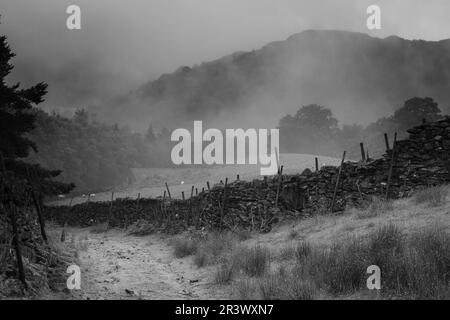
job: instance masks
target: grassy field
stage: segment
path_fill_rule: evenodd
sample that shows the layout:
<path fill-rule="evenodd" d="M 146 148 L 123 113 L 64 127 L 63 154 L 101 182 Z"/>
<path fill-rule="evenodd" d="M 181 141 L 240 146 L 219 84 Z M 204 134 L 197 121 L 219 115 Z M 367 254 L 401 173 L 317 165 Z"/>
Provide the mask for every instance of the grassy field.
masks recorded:
<path fill-rule="evenodd" d="M 206 190 L 206 182 L 209 181 L 211 186 L 227 178 L 231 181 L 235 180 L 239 173 L 240 179 L 249 180 L 259 177 L 259 167 L 255 165 L 228 165 L 224 166 L 215 166 L 204 168 L 150 168 L 132 169 L 136 178 L 136 182 L 127 187 L 114 190 L 114 198 L 136 198 L 140 192 L 140 197 L 150 197 L 155 198 L 163 195 L 165 188 L 165 183 L 168 183 L 173 198 L 181 198 L 183 190 L 186 197 L 190 196 L 192 186 L 198 189 L 199 193 L 204 187 Z M 314 169 L 315 164 L 314 155 L 296 154 L 280 154 L 280 161 L 284 168 L 284 173 L 297 173 L 302 171 L 307 168 Z M 111 191 L 97 193 L 89 199 L 91 201 L 109 201 L 111 198 Z M 325 165 L 339 165 L 339 160 L 333 158 L 318 156 L 320 166 Z M 71 201 L 69 197 L 51 202 L 52 205 L 68 205 Z M 80 196 L 72 199 L 72 204 L 81 203 L 87 201 L 87 196 Z"/>

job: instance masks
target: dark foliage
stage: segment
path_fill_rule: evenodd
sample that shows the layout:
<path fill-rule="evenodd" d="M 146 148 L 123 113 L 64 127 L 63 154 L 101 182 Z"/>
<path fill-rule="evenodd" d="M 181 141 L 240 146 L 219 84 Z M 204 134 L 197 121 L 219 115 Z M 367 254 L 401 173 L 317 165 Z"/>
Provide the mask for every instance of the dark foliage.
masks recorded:
<path fill-rule="evenodd" d="M 415 97 L 406 101 L 402 107 L 396 110 L 392 116 L 382 118 L 364 128 L 358 124 L 339 126 L 330 109 L 321 106 L 311 105 L 301 107 L 294 116 L 288 115 L 279 120 L 281 152 L 308 153 L 335 156 L 345 149 L 351 157 L 356 159 L 360 157 L 359 143 L 364 142 L 372 157 L 379 156 L 385 152 L 383 133 L 388 133 L 391 138 L 396 131 L 401 139 L 406 137 L 406 130 L 414 126 L 420 125 L 424 120 L 430 122 L 441 118 L 441 111 L 435 101 L 428 97 L 423 98 Z"/>
<path fill-rule="evenodd" d="M 37 165 L 30 165 L 18 159 L 27 157 L 31 149 L 37 152 L 36 144 L 26 135 L 34 128 L 36 119 L 36 114 L 34 106 L 42 102 L 48 86 L 44 83 L 39 83 L 32 87 L 25 89 L 20 88 L 19 83 L 8 86 L 5 79 L 8 74 L 12 71 L 13 67 L 10 61 L 14 56 L 6 40 L 6 36 L 0 37 L 0 149 L 2 176 L 4 183 L 7 176 L 10 184 L 14 182 L 20 183 L 24 181 L 33 181 L 34 186 L 39 189 L 38 192 L 42 195 L 58 194 L 70 191 L 74 185 L 53 182 L 52 179 L 59 175 L 59 171 L 49 171 Z"/>
<path fill-rule="evenodd" d="M 35 129 L 30 132 L 30 139 L 37 145 L 39 152 L 30 154 L 29 160 L 55 170 L 62 170 L 59 181 L 66 182 L 73 182 L 76 186 L 78 192 L 87 192 L 103 190 L 134 181 L 134 177 L 130 168 L 166 166 L 170 157 L 170 145 L 164 143 L 171 140 L 165 136 L 157 135 L 153 132 L 148 132 L 146 137 L 117 125 L 108 125 L 89 120 L 89 114 L 83 109 L 77 111 L 72 119 L 55 114 L 50 115 L 43 111 L 37 111 Z"/>

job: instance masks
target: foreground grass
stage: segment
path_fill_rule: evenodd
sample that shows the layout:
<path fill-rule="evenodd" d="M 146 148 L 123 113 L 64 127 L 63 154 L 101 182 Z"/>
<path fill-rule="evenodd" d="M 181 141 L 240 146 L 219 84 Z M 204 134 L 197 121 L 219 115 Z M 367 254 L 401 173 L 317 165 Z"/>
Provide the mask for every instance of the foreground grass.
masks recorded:
<path fill-rule="evenodd" d="M 433 186 L 435 187 L 430 187 L 419 190 L 414 194 L 413 199 L 415 204 L 424 204 L 430 207 L 436 207 L 441 205 L 445 203 L 448 192 L 448 186 Z"/>
<path fill-rule="evenodd" d="M 260 278 L 253 281 L 246 279 L 236 282 L 234 290 L 238 298 L 243 299 L 314 299 L 320 296 L 326 298 L 358 295 L 362 292 L 368 292 L 366 284 L 369 276 L 366 272 L 369 266 L 376 265 L 381 269 L 381 289 L 379 293 L 381 298 L 420 299 L 450 299 L 450 235 L 438 227 L 431 228 L 405 236 L 395 225 L 386 225 L 375 230 L 365 237 L 355 237 L 328 247 L 311 247 L 303 243 L 299 245 L 300 251 L 293 251 L 293 264 L 287 272 L 283 267 L 275 272 L 265 274 Z"/>
<path fill-rule="evenodd" d="M 356 218 L 360 219 L 364 219 L 376 217 L 382 215 L 387 214 L 393 211 L 394 209 L 393 201 L 383 199 L 378 197 L 374 197 L 362 208 L 354 209 L 354 214 Z"/>
<path fill-rule="evenodd" d="M 235 237 L 228 238 L 226 234 L 211 234 L 199 241 L 193 253 L 193 261 L 199 268 L 209 265 L 215 265 L 212 281 L 227 290 L 231 290 L 235 299 L 358 299 L 362 298 L 381 299 L 450 299 L 450 204 L 446 202 L 448 187 L 430 187 L 416 192 L 411 198 L 392 201 L 376 198 L 359 208 L 350 208 L 346 213 L 339 215 L 324 215 L 302 220 L 289 225 L 281 225 L 270 233 L 258 236 L 244 241 Z M 381 271 L 381 290 L 367 290 L 368 266 L 377 265 Z"/>

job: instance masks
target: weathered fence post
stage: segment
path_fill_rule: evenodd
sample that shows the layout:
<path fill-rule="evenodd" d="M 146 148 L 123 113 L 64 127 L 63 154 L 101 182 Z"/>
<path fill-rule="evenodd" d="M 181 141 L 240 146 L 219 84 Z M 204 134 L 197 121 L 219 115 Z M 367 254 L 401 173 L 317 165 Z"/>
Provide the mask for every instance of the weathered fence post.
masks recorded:
<path fill-rule="evenodd" d="M 275 207 L 277 207 L 278 206 L 279 194 L 281 186 L 282 181 L 283 167 L 284 166 L 281 166 L 278 171 L 279 171 L 278 179 L 277 190 L 276 194 Z"/>
<path fill-rule="evenodd" d="M 390 150 L 389 142 L 387 133 L 384 133 L 384 137 L 386 149 L 386 152 Z"/>
<path fill-rule="evenodd" d="M 114 191 L 112 191 L 111 194 L 110 207 L 109 205 L 108 220 L 107 229 L 109 229 L 110 223 L 112 217 L 113 207 L 114 195 Z"/>
<path fill-rule="evenodd" d="M 223 196 L 221 210 L 221 215 L 220 219 L 221 221 L 221 227 L 223 226 L 223 222 L 225 211 L 226 202 L 227 198 L 227 194 L 226 194 L 228 182 L 228 178 L 226 178 L 225 181 L 223 193 Z"/>
<path fill-rule="evenodd" d="M 212 194 L 209 181 L 207 181 L 207 186 L 209 195 L 209 199 L 212 206 L 213 205 Z"/>
<path fill-rule="evenodd" d="M 364 148 L 364 146 L 363 142 L 360 143 L 360 147 L 361 153 L 362 161 L 366 161 L 366 156 Z"/>
<path fill-rule="evenodd" d="M 165 184 L 169 199 L 173 199 L 171 197 L 171 195 L 167 182 Z"/>
<path fill-rule="evenodd" d="M 278 174 L 280 170 L 280 161 L 279 157 L 278 148 L 275 147 L 274 149 L 276 158 L 276 162 L 278 170 Z"/>
<path fill-rule="evenodd" d="M 342 156 L 341 165 L 340 165 L 337 177 L 337 181 L 336 182 L 334 191 L 331 206 L 331 212 L 334 212 L 334 206 L 338 189 L 339 184 L 340 180 L 340 177 L 342 170 L 343 165 L 345 160 L 346 152 L 347 151 L 344 151 Z"/>
<path fill-rule="evenodd" d="M 390 199 L 389 198 L 389 194 L 391 181 L 393 170 L 393 169 L 395 162 L 395 149 L 397 141 L 397 133 L 395 132 L 393 145 L 391 155 L 391 161 L 388 176 L 388 178 L 386 190 L 386 200 Z"/>
<path fill-rule="evenodd" d="M 140 193 L 138 193 L 136 205 L 136 215 L 138 214 L 139 210 L 140 197 Z"/>
<path fill-rule="evenodd" d="M 315 171 L 318 172 L 319 170 L 319 166 L 318 159 L 319 158 L 315 157 Z"/>

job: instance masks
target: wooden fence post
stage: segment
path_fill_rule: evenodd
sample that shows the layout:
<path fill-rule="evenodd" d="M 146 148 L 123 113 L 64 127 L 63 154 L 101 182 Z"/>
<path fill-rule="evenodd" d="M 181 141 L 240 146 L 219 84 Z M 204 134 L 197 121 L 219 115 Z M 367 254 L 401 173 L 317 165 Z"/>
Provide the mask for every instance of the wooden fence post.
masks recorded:
<path fill-rule="evenodd" d="M 171 197 L 171 195 L 167 182 L 165 184 L 169 199 L 173 199 Z"/>
<path fill-rule="evenodd" d="M 278 180 L 276 196 L 275 205 L 275 207 L 278 207 L 279 194 L 281 186 L 282 181 L 283 167 L 282 165 L 279 170 Z"/>
<path fill-rule="evenodd" d="M 114 191 L 111 192 L 111 197 L 109 210 L 108 217 L 108 227 L 107 227 L 109 230 L 110 222 L 112 217 L 113 207 L 114 195 Z"/>
<path fill-rule="evenodd" d="M 364 148 L 364 146 L 363 142 L 360 143 L 360 147 L 361 153 L 362 161 L 366 161 L 366 156 Z"/>
<path fill-rule="evenodd" d="M 390 150 L 389 142 L 387 133 L 384 133 L 384 137 L 386 149 L 386 152 Z"/>
<path fill-rule="evenodd" d="M 221 222 L 221 227 L 223 226 L 223 222 L 225 211 L 226 202 L 227 198 L 227 194 L 226 194 L 228 182 L 228 178 L 226 178 L 225 181 L 223 193 L 223 196 L 221 210 L 221 218 L 220 216 Z"/>
<path fill-rule="evenodd" d="M 279 157 L 278 148 L 275 147 L 275 149 L 274 147 L 276 159 L 278 171 L 279 174 L 280 168 L 280 161 Z"/>
<path fill-rule="evenodd" d="M 318 172 L 319 170 L 319 166 L 318 159 L 319 158 L 315 157 L 315 171 Z"/>
<path fill-rule="evenodd" d="M 136 205 L 136 214 L 138 214 L 139 210 L 140 197 L 140 193 L 138 193 Z"/>
<path fill-rule="evenodd" d="M 343 165 L 345 160 L 346 152 L 347 151 L 344 151 L 342 157 L 341 164 L 339 168 L 337 179 L 335 186 L 335 187 L 332 200 L 331 208 L 331 212 L 334 212 L 334 206 L 338 189 L 340 178 L 340 177 L 342 170 Z"/>
<path fill-rule="evenodd" d="M 386 190 L 386 200 L 390 199 L 389 198 L 389 194 L 391 181 L 393 170 L 393 169 L 395 162 L 395 150 L 397 139 L 397 133 L 395 133 L 394 138 L 393 146 L 392 148 L 391 161 L 388 176 L 388 178 Z"/>
<path fill-rule="evenodd" d="M 212 206 L 213 205 L 212 194 L 209 181 L 207 181 L 207 186 L 209 195 L 209 199 Z"/>

